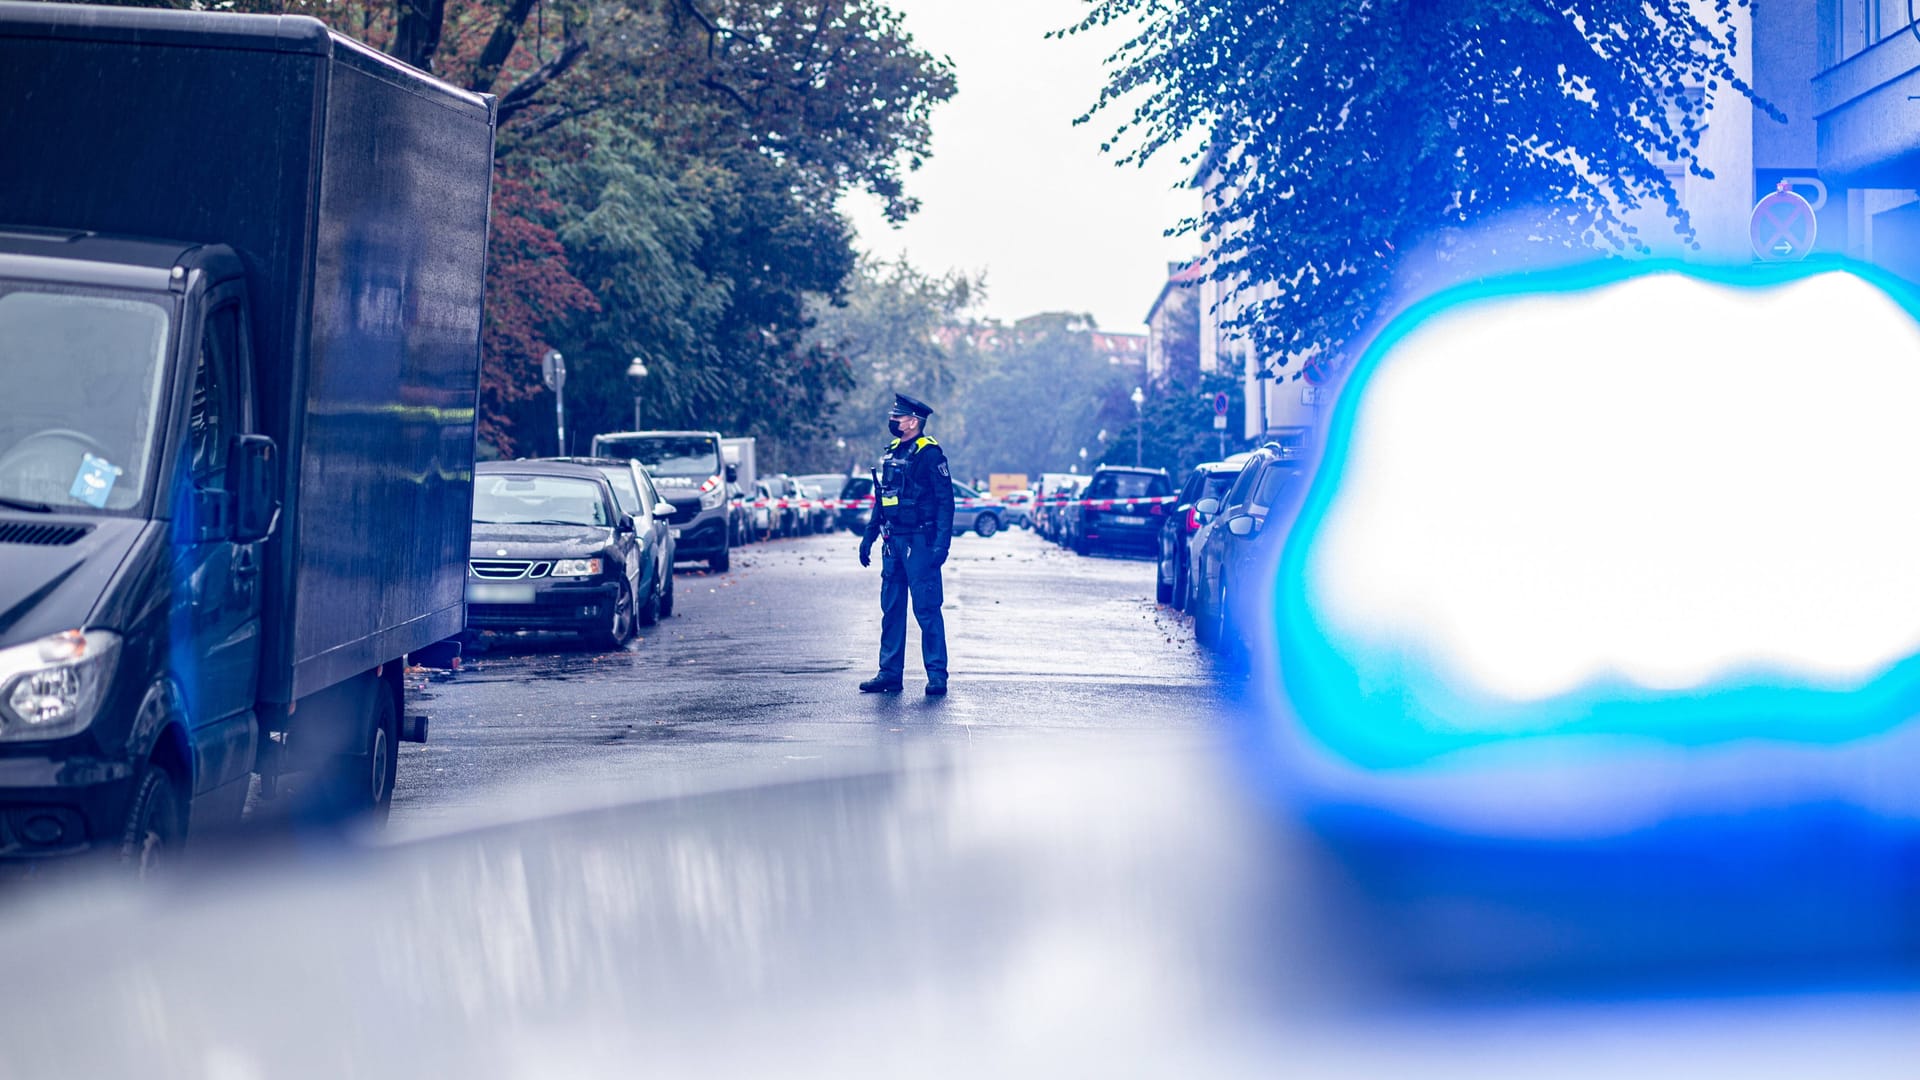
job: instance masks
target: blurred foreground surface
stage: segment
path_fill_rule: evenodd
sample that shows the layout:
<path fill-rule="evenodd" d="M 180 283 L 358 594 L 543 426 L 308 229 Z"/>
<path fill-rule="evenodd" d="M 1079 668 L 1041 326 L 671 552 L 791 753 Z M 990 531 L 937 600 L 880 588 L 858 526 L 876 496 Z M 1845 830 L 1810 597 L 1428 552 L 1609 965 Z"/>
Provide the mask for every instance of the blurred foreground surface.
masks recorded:
<path fill-rule="evenodd" d="M 194 1077 L 789 1075 L 1783 1076 L 1909 1076 L 1920 1055 L 1920 993 L 1882 977 L 1835 985 L 1818 967 L 1776 980 L 1764 969 L 1581 980 L 1481 978 L 1470 961 L 1437 981 L 1408 969 L 1406 926 L 1425 925 L 1444 937 L 1445 917 L 1404 920 L 1409 911 L 1448 903 L 1461 922 L 1531 919 L 1405 874 L 1356 873 L 1337 844 L 1243 799 L 1222 758 L 1200 740 L 1175 736 L 1121 753 L 968 754 L 936 745 L 906 745 L 862 774 L 682 797 L 429 840 L 378 852 L 316 852 L 145 897 L 97 890 L 13 904 L 0 934 L 10 987 L 0 1025 L 0 1077 L 134 1075 Z"/>

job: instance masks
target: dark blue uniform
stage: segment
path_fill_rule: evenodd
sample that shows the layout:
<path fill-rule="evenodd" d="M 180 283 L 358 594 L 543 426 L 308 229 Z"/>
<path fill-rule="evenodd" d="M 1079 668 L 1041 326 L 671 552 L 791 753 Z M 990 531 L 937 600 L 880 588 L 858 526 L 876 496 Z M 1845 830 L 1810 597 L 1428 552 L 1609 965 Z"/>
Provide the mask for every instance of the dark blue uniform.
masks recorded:
<path fill-rule="evenodd" d="M 944 689 L 948 679 L 941 570 L 951 544 L 955 500 L 945 453 L 930 436 L 907 442 L 896 438 L 882 458 L 874 510 L 862 545 L 869 547 L 875 538 L 884 538 L 881 594 L 882 626 L 879 662 L 880 678 L 898 685 L 903 677 L 907 610 L 910 605 L 921 629 L 923 660 L 929 687 Z"/>

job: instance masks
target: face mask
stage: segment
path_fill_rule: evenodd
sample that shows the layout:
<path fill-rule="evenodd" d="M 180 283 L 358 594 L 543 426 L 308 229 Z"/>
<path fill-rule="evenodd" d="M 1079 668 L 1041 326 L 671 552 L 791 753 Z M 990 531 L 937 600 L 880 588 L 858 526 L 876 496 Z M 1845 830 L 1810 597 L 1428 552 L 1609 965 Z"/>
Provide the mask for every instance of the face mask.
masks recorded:
<path fill-rule="evenodd" d="M 888 429 L 891 435 L 897 438 L 902 437 L 902 429 L 897 419 L 890 418 L 888 422 Z"/>

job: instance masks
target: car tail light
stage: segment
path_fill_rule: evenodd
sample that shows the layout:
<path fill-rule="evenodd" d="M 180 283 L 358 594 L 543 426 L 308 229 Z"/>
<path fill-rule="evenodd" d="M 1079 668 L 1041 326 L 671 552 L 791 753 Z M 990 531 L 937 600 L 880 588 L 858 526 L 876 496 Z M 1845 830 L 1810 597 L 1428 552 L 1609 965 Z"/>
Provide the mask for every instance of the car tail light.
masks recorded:
<path fill-rule="evenodd" d="M 1199 517 L 1197 510 L 1189 508 L 1186 524 L 1186 531 L 1191 534 L 1197 531 L 1200 525 Z"/>

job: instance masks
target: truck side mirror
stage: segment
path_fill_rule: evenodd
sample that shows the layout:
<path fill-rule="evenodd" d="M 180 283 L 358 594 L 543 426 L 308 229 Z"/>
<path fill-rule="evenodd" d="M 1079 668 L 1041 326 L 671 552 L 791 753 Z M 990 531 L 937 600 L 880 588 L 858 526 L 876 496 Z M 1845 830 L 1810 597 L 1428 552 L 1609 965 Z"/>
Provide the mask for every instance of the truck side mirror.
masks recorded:
<path fill-rule="evenodd" d="M 254 543 L 267 539 L 276 528 L 280 513 L 281 472 L 276 444 L 271 438 L 259 435 L 242 435 L 234 438 L 230 446 L 229 459 L 230 482 L 233 493 L 233 541 L 237 543 Z"/>
<path fill-rule="evenodd" d="M 728 482 L 733 483 L 738 482 L 738 465 L 730 463 L 725 466 L 725 477 Z"/>

